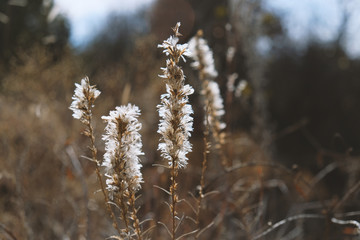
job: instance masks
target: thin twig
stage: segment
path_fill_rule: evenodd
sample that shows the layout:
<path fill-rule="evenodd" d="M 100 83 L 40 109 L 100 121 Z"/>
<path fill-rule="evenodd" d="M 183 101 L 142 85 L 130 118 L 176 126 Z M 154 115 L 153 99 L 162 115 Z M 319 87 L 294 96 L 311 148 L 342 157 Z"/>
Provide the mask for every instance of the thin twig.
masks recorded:
<path fill-rule="evenodd" d="M 351 211 L 353 212 L 341 213 L 335 213 L 334 216 L 339 217 L 345 217 L 356 216 L 360 216 L 360 211 Z"/>
<path fill-rule="evenodd" d="M 332 210 L 332 212 L 336 212 L 350 197 L 353 194 L 360 189 L 360 181 L 359 181 L 351 188 L 350 188 L 340 201 L 336 204 Z"/>
<path fill-rule="evenodd" d="M 160 167 L 168 169 L 170 169 L 170 167 L 165 165 L 159 164 L 152 164 L 153 167 Z"/>
<path fill-rule="evenodd" d="M 182 199 L 178 201 L 178 203 L 185 202 L 191 209 L 194 213 L 196 213 L 196 209 L 194 207 L 190 202 L 185 199 Z"/>
<path fill-rule="evenodd" d="M 303 118 L 296 122 L 289 126 L 288 126 L 281 130 L 275 135 L 273 137 L 272 141 L 276 141 L 288 135 L 297 131 L 305 126 L 309 123 L 309 120 L 307 118 Z"/>
<path fill-rule="evenodd" d="M 157 188 L 163 191 L 169 195 L 170 197 L 171 195 L 171 193 L 165 189 L 157 185 L 153 185 L 153 187 Z"/>
<path fill-rule="evenodd" d="M 186 216 L 186 219 L 188 219 L 194 223 L 195 224 L 196 224 L 196 220 L 193 218 L 189 216 Z"/>
<path fill-rule="evenodd" d="M 196 233 L 197 231 L 198 233 L 198 229 L 195 230 L 191 232 L 186 233 L 182 235 L 177 238 L 176 239 L 176 240 L 180 240 L 180 239 L 185 237 Z"/>
<path fill-rule="evenodd" d="M 196 236 L 196 238 L 199 238 L 200 235 L 208 229 L 214 225 L 214 221 L 212 221 L 212 222 L 202 229 L 200 230 Z"/>
<path fill-rule="evenodd" d="M 314 186 L 319 182 L 327 175 L 338 167 L 339 164 L 336 162 L 334 162 L 329 164 L 318 173 L 312 180 L 310 184 L 310 189 L 314 189 Z"/>
<path fill-rule="evenodd" d="M 299 215 L 291 216 L 276 223 L 266 230 L 260 234 L 259 234 L 252 239 L 255 240 L 260 238 L 268 234 L 279 227 L 289 222 L 301 219 L 322 219 L 326 218 L 322 215 L 316 214 L 301 214 Z"/>
<path fill-rule="evenodd" d="M 156 225 L 154 225 L 150 227 L 149 228 L 142 232 L 142 236 L 144 236 L 150 231 L 156 227 Z M 140 222 L 140 224 L 141 224 L 141 223 Z"/>
<path fill-rule="evenodd" d="M 167 224 L 163 224 L 165 223 L 159 221 L 158 224 L 163 225 L 161 226 L 165 227 L 166 230 L 170 237 L 172 237 L 172 233 L 171 232 L 166 225 Z"/>
<path fill-rule="evenodd" d="M 15 236 L 4 224 L 0 223 L 0 229 L 1 229 L 10 236 L 13 240 L 17 240 L 17 238 Z"/>
<path fill-rule="evenodd" d="M 360 231 L 360 223 L 358 221 L 352 220 L 341 220 L 334 217 L 332 219 L 331 217 L 331 222 L 336 224 L 345 225 L 352 225 L 356 227 L 359 235 Z"/>
<path fill-rule="evenodd" d="M 204 189 L 205 192 L 207 189 L 221 178 L 228 174 L 241 169 L 244 168 L 262 166 L 266 167 L 275 168 L 281 170 L 285 173 L 291 176 L 293 175 L 293 171 L 280 164 L 273 162 L 255 161 L 251 161 L 253 162 L 239 163 L 232 167 L 226 168 L 224 172 L 221 173 L 214 178 L 208 183 L 206 185 Z"/>
<path fill-rule="evenodd" d="M 176 233 L 178 229 L 185 218 L 184 213 L 181 218 L 177 217 L 176 217 L 179 221 L 176 227 L 175 231 Z"/>

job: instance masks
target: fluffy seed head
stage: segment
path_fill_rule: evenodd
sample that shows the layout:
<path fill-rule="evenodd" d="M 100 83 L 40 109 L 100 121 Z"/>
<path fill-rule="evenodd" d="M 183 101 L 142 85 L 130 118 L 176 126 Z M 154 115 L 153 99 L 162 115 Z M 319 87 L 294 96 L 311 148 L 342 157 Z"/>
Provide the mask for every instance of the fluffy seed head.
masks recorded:
<path fill-rule="evenodd" d="M 185 77 L 183 71 L 178 64 L 180 59 L 185 60 L 183 56 L 188 54 L 187 44 L 177 44 L 178 40 L 180 23 L 178 23 L 173 30 L 175 34 L 158 46 L 164 49 L 164 53 L 170 58 L 166 60 L 166 67 L 162 69 L 163 73 L 160 77 L 165 78 L 166 88 L 166 93 L 161 96 L 161 103 L 158 108 L 160 119 L 159 127 L 158 131 L 161 135 L 161 140 L 157 149 L 161 151 L 162 158 L 167 159 L 170 167 L 174 164 L 176 168 L 181 168 L 187 166 L 187 159 L 186 154 L 192 150 L 192 146 L 188 140 L 191 134 L 192 129 L 193 119 L 190 115 L 193 113 L 191 105 L 188 102 L 188 96 L 194 92 L 193 88 L 189 85 L 184 85 Z"/>
<path fill-rule="evenodd" d="M 202 94 L 209 97 L 205 100 L 207 105 L 209 109 L 208 110 L 209 114 L 207 114 L 207 121 L 211 124 L 216 125 L 217 130 L 221 130 L 225 128 L 226 125 L 219 120 L 225 113 L 224 109 L 223 100 L 221 97 L 219 87 L 217 83 L 213 81 L 209 81 L 204 90 L 203 88 Z"/>
<path fill-rule="evenodd" d="M 213 53 L 208 45 L 206 40 L 200 37 L 202 34 L 200 31 L 197 35 L 192 38 L 191 39 L 188 43 L 189 48 L 190 52 L 189 57 L 190 57 L 195 61 L 190 65 L 195 69 L 196 69 L 202 72 L 203 73 L 205 78 L 213 78 L 217 77 L 218 74 L 215 68 L 214 62 Z"/>
<path fill-rule="evenodd" d="M 140 171 L 141 167 L 139 156 L 143 155 L 141 136 L 138 131 L 141 129 L 142 125 L 137 119 L 140 114 L 139 107 L 129 104 L 126 106 L 116 107 L 116 110 L 110 112 L 109 116 L 103 116 L 102 118 L 107 124 L 105 129 L 105 133 L 102 138 L 105 142 L 105 151 L 103 165 L 106 169 L 108 179 L 106 180 L 107 188 L 111 193 L 119 191 L 124 191 L 123 187 L 128 188 L 129 186 L 132 190 L 136 191 L 141 188 L 142 176 Z"/>
<path fill-rule="evenodd" d="M 208 126 L 213 135 L 215 142 L 216 142 L 215 147 L 219 149 L 224 142 L 224 134 L 220 132 L 225 128 L 226 124 L 221 121 L 221 117 L 225 114 L 223 100 L 221 96 L 219 87 L 217 83 L 213 80 L 217 75 L 217 71 L 215 70 L 213 54 L 206 41 L 202 37 L 202 33 L 200 30 L 197 35 L 192 38 L 189 42 L 189 48 L 191 52 L 190 57 L 195 61 L 191 64 L 193 68 L 199 71 L 199 78 L 202 83 L 202 89 L 201 93 L 204 97 L 205 103 L 205 126 Z"/>
<path fill-rule="evenodd" d="M 90 78 L 86 77 L 81 80 L 81 84 L 75 83 L 76 88 L 75 89 L 73 97 L 72 96 L 73 101 L 70 106 L 69 109 L 73 111 L 73 115 L 72 116 L 76 119 L 80 119 L 80 121 L 86 124 L 88 122 L 88 118 L 91 113 L 91 108 L 92 108 L 95 101 L 100 94 L 101 92 L 97 90 L 95 86 L 91 86 L 89 82 L 89 79 Z"/>
<path fill-rule="evenodd" d="M 188 102 L 188 96 L 194 92 L 193 88 L 189 85 L 184 85 L 175 96 L 170 85 L 166 85 L 167 93 L 161 96 L 161 103 L 158 107 L 159 115 L 161 119 L 160 120 L 158 132 L 162 135 L 161 141 L 159 144 L 158 148 L 161 152 L 162 157 L 168 161 L 170 167 L 175 159 L 177 165 L 181 168 L 186 166 L 188 158 L 186 156 L 187 153 L 192 151 L 192 147 L 188 139 L 191 135 L 193 122 L 193 118 L 190 116 L 193 112 L 191 105 Z"/>
<path fill-rule="evenodd" d="M 179 36 L 183 36 L 179 33 L 180 22 L 179 21 L 173 29 L 175 35 L 171 35 L 168 39 L 163 41 L 163 43 L 158 45 L 158 48 L 164 48 L 163 52 L 167 55 L 165 56 L 171 56 L 172 59 L 177 63 L 178 63 L 180 58 L 182 58 L 184 62 L 185 60 L 184 56 L 188 56 L 190 53 L 188 50 L 188 45 L 186 44 L 178 44 L 179 38 Z"/>

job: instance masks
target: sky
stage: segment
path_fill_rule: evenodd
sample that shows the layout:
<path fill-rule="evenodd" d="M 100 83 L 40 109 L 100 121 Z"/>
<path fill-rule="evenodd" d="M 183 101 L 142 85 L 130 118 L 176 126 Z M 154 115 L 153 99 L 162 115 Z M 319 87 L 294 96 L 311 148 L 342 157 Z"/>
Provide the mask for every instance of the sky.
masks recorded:
<path fill-rule="evenodd" d="M 266 0 L 266 7 L 282 16 L 286 28 L 291 38 L 300 44 L 308 38 L 311 32 L 312 37 L 316 37 L 324 41 L 332 40 L 337 35 L 344 13 L 349 14 L 348 27 L 346 33 L 345 47 L 349 55 L 353 57 L 360 56 L 360 0 Z"/>
<path fill-rule="evenodd" d="M 351 13 L 349 18 L 346 45 L 346 49 L 351 56 L 360 56 L 360 0 L 264 0 L 266 8 L 279 14 L 283 17 L 285 27 L 291 38 L 301 44 L 309 37 L 310 32 L 312 37 L 316 37 L 321 40 L 328 41 L 334 38 L 340 25 L 344 13 Z M 55 0 L 56 7 L 53 15 L 60 13 L 64 14 L 69 18 L 71 26 L 71 35 L 70 40 L 74 46 L 80 46 L 86 44 L 91 38 L 92 34 L 101 28 L 105 21 L 108 14 L 112 12 L 123 13 L 129 13 L 134 12 L 141 7 L 148 7 L 155 0 L 100 0 L 88 0 L 84 1 L 64 0 Z"/>
<path fill-rule="evenodd" d="M 55 8 L 52 14 L 54 16 L 59 13 L 63 14 L 70 20 L 71 32 L 70 40 L 73 45 L 80 46 L 87 43 L 93 34 L 95 32 L 100 29 L 106 20 L 109 13 L 130 13 L 134 12 L 141 7 L 146 7 L 154 1 L 152 0 L 85 0 L 55 0 Z"/>

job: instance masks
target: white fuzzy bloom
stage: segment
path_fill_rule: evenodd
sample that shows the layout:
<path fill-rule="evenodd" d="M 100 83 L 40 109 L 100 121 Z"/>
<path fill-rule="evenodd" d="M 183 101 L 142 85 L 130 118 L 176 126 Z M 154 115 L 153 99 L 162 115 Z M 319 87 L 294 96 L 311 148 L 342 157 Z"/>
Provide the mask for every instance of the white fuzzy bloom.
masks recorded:
<path fill-rule="evenodd" d="M 238 84 L 235 90 L 235 96 L 237 97 L 241 97 L 241 96 L 244 91 L 248 86 L 248 82 L 245 80 L 241 80 Z"/>
<path fill-rule="evenodd" d="M 96 99 L 100 94 L 101 92 L 94 87 L 96 86 L 90 86 L 89 79 L 90 78 L 86 77 L 81 80 L 81 84 L 75 83 L 76 88 L 75 89 L 73 97 L 72 96 L 73 101 L 70 106 L 69 109 L 73 111 L 73 115 L 72 115 L 75 119 L 79 119 L 83 122 L 87 122 L 87 115 L 91 113 L 90 108 L 93 107 L 93 104 Z"/>
<path fill-rule="evenodd" d="M 158 132 L 161 134 L 161 140 L 158 146 L 158 150 L 160 150 L 163 158 L 168 160 L 169 166 L 175 165 L 173 166 L 180 168 L 186 167 L 188 158 L 186 157 L 187 153 L 192 151 L 192 146 L 188 140 L 193 129 L 193 118 L 190 116 L 193 112 L 191 105 L 188 102 L 188 96 L 194 92 L 193 88 L 189 85 L 184 85 L 185 77 L 183 71 L 178 65 L 180 58 L 185 60 L 183 56 L 189 54 L 187 47 L 187 44 L 178 44 L 178 36 L 182 35 L 178 31 L 180 24 L 178 22 L 174 29 L 174 36 L 171 36 L 161 44 L 157 46 L 163 48 L 165 54 L 170 57 L 166 62 L 166 67 L 162 69 L 163 73 L 160 77 L 164 78 L 166 83 L 166 93 L 161 96 L 161 104 L 157 106 L 159 112 L 160 120 Z"/>
<path fill-rule="evenodd" d="M 234 73 L 230 75 L 226 78 L 228 78 L 227 85 L 227 91 L 232 92 L 236 91 L 235 90 L 235 82 L 238 77 L 238 74 L 236 73 Z"/>
<path fill-rule="evenodd" d="M 205 74 L 205 78 L 213 78 L 217 77 L 218 74 L 215 68 L 214 63 L 213 53 L 207 44 L 206 40 L 200 37 L 196 36 L 195 36 L 188 42 L 190 53 L 189 57 L 191 57 L 194 61 L 191 65 L 194 69 L 201 70 Z"/>
<path fill-rule="evenodd" d="M 218 120 L 220 118 L 225 114 L 223 102 L 223 99 L 221 98 L 220 91 L 219 87 L 217 83 L 213 81 L 209 81 L 204 90 L 202 91 L 204 95 L 208 96 L 206 100 L 207 102 L 208 100 L 208 104 L 207 104 L 210 109 L 207 110 L 212 114 L 207 114 L 207 121 L 211 124 L 213 124 L 218 121 L 218 130 L 223 130 L 226 126 L 225 124 Z"/>
<path fill-rule="evenodd" d="M 227 49 L 227 51 L 226 58 L 227 62 L 231 62 L 233 59 L 235 55 L 236 51 L 235 47 L 231 46 Z"/>
<path fill-rule="evenodd" d="M 164 48 L 163 53 L 165 53 L 167 57 L 168 56 L 170 55 L 174 58 L 176 62 L 178 62 L 180 57 L 182 58 L 185 63 L 186 61 L 184 57 L 185 56 L 189 56 L 190 54 L 189 50 L 188 49 L 188 44 L 178 44 L 179 38 L 177 37 L 182 35 L 178 31 L 181 24 L 178 22 L 173 30 L 174 30 L 174 35 L 172 35 L 166 40 L 164 40 L 162 44 L 158 44 L 158 48 Z"/>
<path fill-rule="evenodd" d="M 107 180 L 107 189 L 111 192 L 120 190 L 122 191 L 126 189 L 120 189 L 120 186 L 129 187 L 135 191 L 141 188 L 142 176 L 140 171 L 141 167 L 139 156 L 143 155 L 141 136 L 138 132 L 142 127 L 141 123 L 137 119 L 140 114 L 139 107 L 129 104 L 125 106 L 116 107 L 116 110 L 110 112 L 109 116 L 104 116 L 101 118 L 108 122 L 102 139 L 105 141 L 105 151 L 103 165 L 106 169 L 108 179 Z"/>
<path fill-rule="evenodd" d="M 208 126 L 213 135 L 214 139 L 216 142 L 215 147 L 218 148 L 224 143 L 224 134 L 220 132 L 227 126 L 221 121 L 221 117 L 225 114 L 223 100 L 220 93 L 219 85 L 213 80 L 218 74 L 215 68 L 213 54 L 206 41 L 201 37 L 202 33 L 200 30 L 197 35 L 192 38 L 189 42 L 189 48 L 191 52 L 190 56 L 194 61 L 191 65 L 193 68 L 199 71 L 199 77 L 202 82 L 202 89 L 201 93 L 204 97 L 205 105 L 205 126 Z"/>
<path fill-rule="evenodd" d="M 167 93 L 161 96 L 161 103 L 163 104 L 158 105 L 160 120 L 158 132 L 162 135 L 162 141 L 159 145 L 158 148 L 161 152 L 162 157 L 168 161 L 171 167 L 174 158 L 178 160 L 179 168 L 186 167 L 188 158 L 186 156 L 187 153 L 192 151 L 192 147 L 188 139 L 192 135 L 190 133 L 193 129 L 193 119 L 190 115 L 193 111 L 191 106 L 188 102 L 188 95 L 191 95 L 194 91 L 190 85 L 186 85 L 180 90 L 181 94 L 181 98 L 174 98 L 171 86 L 166 85 Z"/>

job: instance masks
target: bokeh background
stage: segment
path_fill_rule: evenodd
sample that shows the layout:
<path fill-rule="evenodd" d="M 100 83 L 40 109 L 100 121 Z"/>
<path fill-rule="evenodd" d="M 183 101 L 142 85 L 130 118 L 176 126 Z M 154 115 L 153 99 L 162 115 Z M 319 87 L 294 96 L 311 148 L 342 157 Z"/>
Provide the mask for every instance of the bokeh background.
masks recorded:
<path fill-rule="evenodd" d="M 121 104 L 134 103 L 140 107 L 144 150 L 143 165 L 144 183 L 140 200 L 142 219 L 150 218 L 156 220 L 167 218 L 165 195 L 153 186 L 158 185 L 167 188 L 168 174 L 151 165 L 162 161 L 157 150 L 158 136 L 156 132 L 159 119 L 156 107 L 164 90 L 164 83 L 158 76 L 166 60 L 157 45 L 171 34 L 171 28 L 180 20 L 181 43 L 186 43 L 200 28 L 214 53 L 215 65 L 219 75 L 216 79 L 220 86 L 226 112 L 225 119 L 227 136 L 226 153 L 233 166 L 248 164 L 248 168 L 224 172 L 217 162 L 220 157 L 212 151 L 209 156 L 208 189 L 224 193 L 207 202 L 203 222 L 204 227 L 213 219 L 218 219 L 215 225 L 203 234 L 203 239 L 251 239 L 266 230 L 271 224 L 296 214 L 319 214 L 325 219 L 294 221 L 275 230 L 262 239 L 356 239 L 358 233 L 354 227 L 346 224 L 339 226 L 324 220 L 336 216 L 342 219 L 359 220 L 360 126 L 360 2 L 353 0 L 340 1 L 332 0 L 295 1 L 277 0 L 147 0 L 136 1 L 0 0 L 0 239 L 103 239 L 115 234 L 105 209 L 101 194 L 96 193 L 98 189 L 93 164 L 80 156 L 89 155 L 87 138 L 79 134 L 84 127 L 71 117 L 70 105 L 75 83 L 87 75 L 102 93 L 96 103 L 94 114 L 94 122 L 100 159 L 103 153 L 104 145 L 101 139 L 104 127 L 100 117 Z M 196 92 L 190 99 L 194 109 L 194 131 L 191 141 L 195 149 L 190 155 L 190 166 L 180 175 L 182 196 L 188 197 L 187 192 L 195 192 L 198 184 L 203 150 L 203 107 L 197 73 L 185 62 L 183 67 L 188 83 L 194 86 Z M 167 239 L 163 229 L 157 227 L 152 232 L 152 239 Z M 241 91 L 233 91 L 243 80 L 248 84 Z M 184 231 L 192 228 L 185 224 Z"/>

